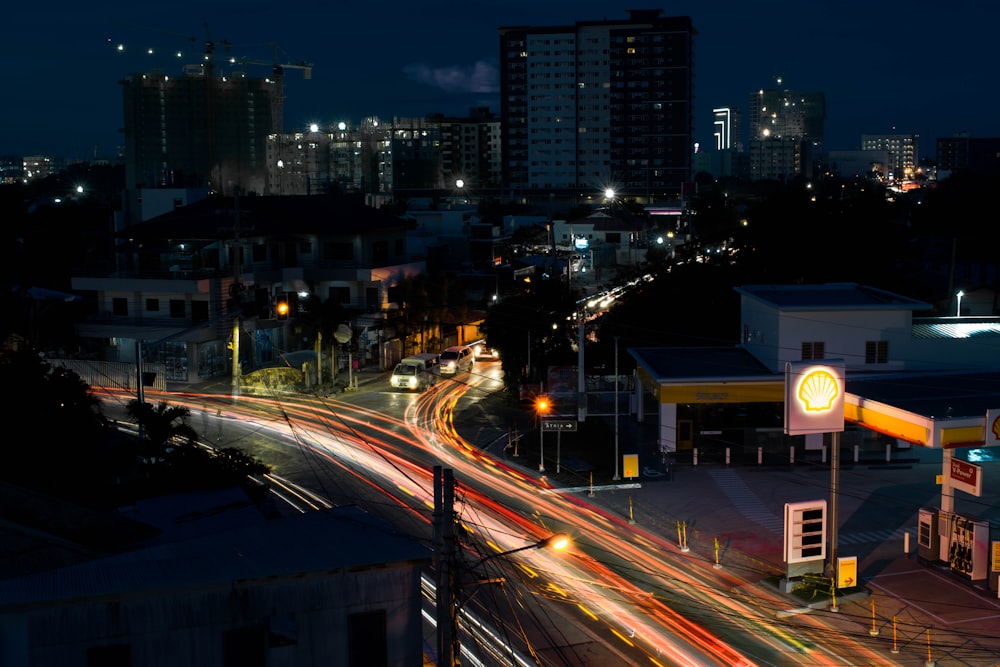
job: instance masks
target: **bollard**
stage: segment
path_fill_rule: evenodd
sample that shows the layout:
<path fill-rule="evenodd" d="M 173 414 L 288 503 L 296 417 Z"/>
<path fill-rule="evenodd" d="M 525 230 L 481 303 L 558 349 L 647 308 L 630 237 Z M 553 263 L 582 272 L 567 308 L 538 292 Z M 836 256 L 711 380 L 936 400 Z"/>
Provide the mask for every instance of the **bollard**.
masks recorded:
<path fill-rule="evenodd" d="M 854 463 L 858 463 L 859 459 L 859 447 L 858 445 L 854 445 L 853 452 L 853 457 Z"/>
<path fill-rule="evenodd" d="M 890 463 L 891 461 L 891 444 L 887 444 L 885 450 L 885 459 L 886 463 Z"/>
<path fill-rule="evenodd" d="M 763 447 L 758 446 L 757 451 L 757 464 L 760 465 L 762 464 L 763 452 Z"/>
<path fill-rule="evenodd" d="M 730 465 L 730 449 L 728 446 L 725 450 L 725 465 L 728 466 Z"/>
<path fill-rule="evenodd" d="M 719 558 L 720 550 L 720 546 L 718 538 L 714 538 L 714 547 L 715 561 L 712 567 L 716 569 L 721 569 L 721 564 Z"/>
<path fill-rule="evenodd" d="M 870 636 L 879 636 L 879 631 L 876 625 L 875 600 L 873 596 L 871 600 L 872 620 L 872 624 L 871 628 L 869 632 Z"/>
<path fill-rule="evenodd" d="M 904 554 L 909 556 L 910 548 L 910 533 L 905 531 L 904 536 Z"/>
<path fill-rule="evenodd" d="M 790 464 L 794 464 L 795 462 L 795 449 L 792 445 L 789 449 L 789 456 Z"/>
<path fill-rule="evenodd" d="M 698 464 L 698 450 L 697 448 L 693 448 L 693 466 L 697 466 Z"/>
<path fill-rule="evenodd" d="M 827 448 L 824 444 L 821 448 L 821 463 L 826 465 L 827 461 Z"/>
<path fill-rule="evenodd" d="M 632 498 L 629 495 L 629 524 L 634 524 L 636 523 L 634 518 Z"/>

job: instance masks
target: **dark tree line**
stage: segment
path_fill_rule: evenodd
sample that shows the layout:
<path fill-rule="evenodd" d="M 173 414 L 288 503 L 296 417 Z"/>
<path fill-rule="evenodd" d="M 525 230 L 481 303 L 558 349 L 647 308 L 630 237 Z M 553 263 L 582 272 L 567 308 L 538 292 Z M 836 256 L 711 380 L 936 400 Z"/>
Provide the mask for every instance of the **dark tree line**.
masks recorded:
<path fill-rule="evenodd" d="M 54 367 L 33 349 L 0 352 L 0 385 L 3 389 L 2 413 L 17 435 L 5 438 L 4 465 L 0 467 L 0 480 L 73 500 L 81 504 L 113 506 L 139 498 L 189 490 L 239 485 L 249 476 L 266 473 L 269 467 L 238 449 L 207 450 L 197 445 L 198 435 L 188 423 L 189 411 L 183 407 L 130 402 L 126 410 L 141 431 L 141 438 L 119 432 L 104 415 L 100 401 L 91 391 L 89 386 L 74 372 L 63 367 Z"/>

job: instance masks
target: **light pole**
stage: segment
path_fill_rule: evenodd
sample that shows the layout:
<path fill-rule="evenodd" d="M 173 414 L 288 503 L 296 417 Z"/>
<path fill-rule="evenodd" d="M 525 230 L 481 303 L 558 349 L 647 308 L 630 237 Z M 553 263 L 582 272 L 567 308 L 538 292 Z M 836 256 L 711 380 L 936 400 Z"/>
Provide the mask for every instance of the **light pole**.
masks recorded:
<path fill-rule="evenodd" d="M 616 481 L 620 479 L 619 470 L 619 406 L 618 387 L 619 383 L 618 368 L 618 344 L 619 336 L 614 337 L 615 344 L 614 348 L 615 358 L 615 389 L 614 393 L 615 409 L 614 408 L 615 424 L 614 443 L 615 447 L 614 460 L 614 474 L 612 479 Z"/>
<path fill-rule="evenodd" d="M 960 290 L 956 293 L 957 302 L 956 317 L 961 317 L 961 302 L 964 295 L 964 291 Z"/>
<path fill-rule="evenodd" d="M 454 512 L 454 479 L 452 470 L 434 466 L 434 526 L 436 586 L 437 656 L 437 667 L 456 667 L 459 652 L 458 615 L 462 605 L 471 595 L 460 601 L 458 597 L 456 538 L 455 534 L 456 518 Z M 470 569 L 475 569 L 491 559 L 508 556 L 531 549 L 551 548 L 557 550 L 563 550 L 568 547 L 570 540 L 567 534 L 556 533 L 537 542 L 513 549 L 487 555 L 475 563 Z"/>
<path fill-rule="evenodd" d="M 535 405 L 539 420 L 540 455 L 539 468 L 539 472 L 545 473 L 544 460 L 544 416 L 550 412 L 551 408 L 548 398 L 544 396 L 540 396 L 536 401 Z"/>

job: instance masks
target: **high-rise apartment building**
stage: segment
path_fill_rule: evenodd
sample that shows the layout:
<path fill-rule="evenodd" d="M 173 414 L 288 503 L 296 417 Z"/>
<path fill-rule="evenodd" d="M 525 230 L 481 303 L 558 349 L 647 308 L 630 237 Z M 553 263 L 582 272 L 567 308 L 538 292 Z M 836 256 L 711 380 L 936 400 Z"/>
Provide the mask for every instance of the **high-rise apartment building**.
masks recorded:
<path fill-rule="evenodd" d="M 264 194 L 266 183 L 266 149 L 268 136 L 280 132 L 282 97 L 280 81 L 273 77 L 253 78 L 238 70 L 224 72 L 211 66 L 207 59 L 208 65 L 189 65 L 180 76 L 167 75 L 161 72 L 134 74 L 123 79 L 126 186 L 130 193 L 142 188 L 206 188 L 222 194 L 251 193 Z"/>
<path fill-rule="evenodd" d="M 460 180 L 466 187 L 480 193 L 498 190 L 501 183 L 501 131 L 500 118 L 485 107 L 473 107 L 466 118 L 435 114 L 427 117 L 428 122 L 434 124 L 439 128 L 441 143 L 441 175 L 444 187 L 452 187 Z"/>
<path fill-rule="evenodd" d="M 727 150 L 743 151 L 742 122 L 742 113 L 739 108 L 731 107 L 720 107 L 713 109 L 713 132 L 715 139 L 715 149 L 720 151 Z"/>
<path fill-rule="evenodd" d="M 524 197 L 537 193 L 589 194 L 609 187 L 635 197 L 677 196 L 691 176 L 693 144 L 693 39 L 695 32 L 690 17 L 661 17 L 661 10 L 630 10 L 628 20 L 579 21 L 573 25 L 546 27 L 506 27 L 500 29 L 502 152 L 503 189 Z"/>
<path fill-rule="evenodd" d="M 368 204 L 376 206 L 392 199 L 398 190 L 412 196 L 417 191 L 444 191 L 461 189 L 479 196 L 499 190 L 500 180 L 500 120 L 485 107 L 470 109 L 469 117 L 456 117 L 432 114 L 422 118 L 394 118 L 389 122 L 370 116 L 357 125 L 343 120 L 330 127 L 315 126 L 300 132 L 270 135 L 267 144 L 267 195 L 322 194 L 334 188 L 344 192 L 363 193 Z"/>
<path fill-rule="evenodd" d="M 750 124 L 749 145 L 751 178 L 755 180 L 769 179 L 785 181 L 811 170 L 811 157 L 823 149 L 825 114 L 825 95 L 820 92 L 797 92 L 780 87 L 783 82 L 779 77 L 776 82 L 779 87 L 770 89 L 762 89 L 750 95 Z"/>
<path fill-rule="evenodd" d="M 887 151 L 889 155 L 888 172 L 887 177 L 891 180 L 904 180 L 912 177 L 918 166 L 919 135 L 885 134 L 864 134 L 861 138 L 861 151 Z"/>

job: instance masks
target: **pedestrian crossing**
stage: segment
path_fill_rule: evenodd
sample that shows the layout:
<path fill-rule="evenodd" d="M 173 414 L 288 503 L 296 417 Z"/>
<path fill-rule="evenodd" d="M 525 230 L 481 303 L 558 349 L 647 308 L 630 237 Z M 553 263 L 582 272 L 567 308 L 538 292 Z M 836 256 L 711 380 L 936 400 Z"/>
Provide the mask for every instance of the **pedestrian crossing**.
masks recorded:
<path fill-rule="evenodd" d="M 719 468 L 708 471 L 711 478 L 740 514 L 753 523 L 780 536 L 784 534 L 784 517 L 774 512 L 763 503 L 734 468 Z M 845 533 L 838 532 L 838 545 L 858 545 L 884 542 L 896 539 L 903 540 L 906 529 L 901 527 L 894 529 L 885 529 Z"/>

